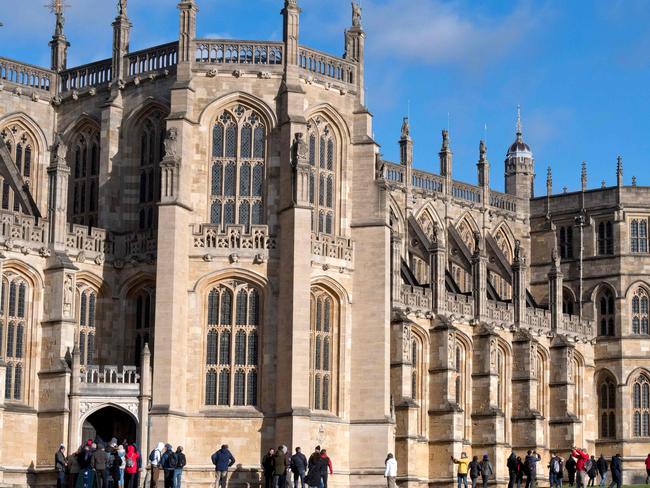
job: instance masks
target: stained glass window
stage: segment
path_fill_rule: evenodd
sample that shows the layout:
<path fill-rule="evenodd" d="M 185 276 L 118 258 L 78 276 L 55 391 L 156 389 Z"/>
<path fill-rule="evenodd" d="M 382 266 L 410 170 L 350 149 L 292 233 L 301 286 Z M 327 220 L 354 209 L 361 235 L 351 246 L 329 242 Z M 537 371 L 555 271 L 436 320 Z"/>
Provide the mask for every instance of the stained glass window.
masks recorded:
<path fill-rule="evenodd" d="M 331 234 L 335 233 L 334 218 L 336 210 L 336 181 L 337 163 L 336 144 L 332 130 L 328 123 L 319 117 L 309 121 L 308 125 L 309 135 L 309 161 L 312 169 L 309 178 L 308 199 L 313 206 L 312 215 L 312 232 Z"/>
<path fill-rule="evenodd" d="M 2 302 L 0 309 L 0 360 L 6 364 L 6 376 L 5 399 L 11 401 L 21 401 L 23 397 L 23 387 L 24 361 L 28 351 L 25 350 L 28 338 L 28 311 L 30 307 L 30 288 L 24 280 L 17 275 L 5 275 L 2 280 L 2 291 L 0 295 Z M 8 287 L 9 293 L 4 292 Z"/>
<path fill-rule="evenodd" d="M 334 325 L 337 319 L 333 297 L 321 288 L 313 288 L 311 295 L 311 364 L 310 369 L 311 373 L 312 395 L 313 400 L 312 408 L 316 410 L 333 410 L 332 400 L 332 377 L 335 371 L 335 352 L 334 343 L 336 329 Z"/>

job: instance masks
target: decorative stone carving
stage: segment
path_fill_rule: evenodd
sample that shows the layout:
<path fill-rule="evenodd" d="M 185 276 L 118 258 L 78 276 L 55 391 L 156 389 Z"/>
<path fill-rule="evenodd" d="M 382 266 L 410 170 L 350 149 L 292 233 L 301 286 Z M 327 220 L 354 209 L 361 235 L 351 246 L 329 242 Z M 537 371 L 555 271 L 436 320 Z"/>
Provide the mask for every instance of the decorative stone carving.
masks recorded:
<path fill-rule="evenodd" d="M 64 277 L 63 304 L 63 313 L 66 318 L 72 317 L 73 313 L 74 285 L 74 278 L 72 274 L 66 273 Z"/>
<path fill-rule="evenodd" d="M 40 97 L 37 92 L 33 92 L 31 98 L 33 102 L 38 102 L 40 99 Z"/>
<path fill-rule="evenodd" d="M 412 358 L 411 357 L 411 344 L 412 336 L 411 325 L 408 323 L 403 323 L 402 330 L 402 360 L 405 362 L 410 362 Z"/>
<path fill-rule="evenodd" d="M 574 365 L 573 360 L 574 354 L 573 356 L 573 351 L 571 348 L 567 348 L 567 360 L 566 364 L 567 376 L 567 381 L 569 382 L 573 382 L 574 380 L 574 374 L 573 367 Z"/>
<path fill-rule="evenodd" d="M 217 77 L 218 71 L 216 68 L 214 68 L 209 70 L 206 73 L 206 77 L 211 78 Z"/>
<path fill-rule="evenodd" d="M 79 94 L 77 90 L 73 90 L 72 93 L 72 99 L 75 100 L 75 101 L 79 99 Z"/>
<path fill-rule="evenodd" d="M 89 93 L 90 96 L 95 96 L 97 92 L 97 91 L 95 87 L 91 87 L 93 88 L 90 88 L 88 93 Z"/>
<path fill-rule="evenodd" d="M 139 76 L 135 76 L 133 80 L 134 85 L 137 86 L 140 84 L 141 80 Z"/>
<path fill-rule="evenodd" d="M 44 246 L 39 249 L 39 256 L 46 258 L 50 256 L 51 254 L 51 253 L 50 249 Z"/>
<path fill-rule="evenodd" d="M 491 339 L 490 342 L 490 366 L 492 369 L 497 367 L 497 344 L 496 339 Z"/>
<path fill-rule="evenodd" d="M 235 70 L 234 69 L 233 73 L 232 73 L 235 78 L 239 78 L 243 75 L 242 74 L 241 70 L 237 70 L 239 69 Z"/>
<path fill-rule="evenodd" d="M 231 255 L 230 253 L 229 259 L 231 264 L 237 263 L 239 262 L 239 258 L 238 254 L 234 253 L 232 253 Z"/>
<path fill-rule="evenodd" d="M 67 145 L 62 141 L 61 133 L 57 132 L 54 137 L 54 141 L 50 149 L 52 161 L 61 164 L 66 164 L 67 149 Z"/>
<path fill-rule="evenodd" d="M 52 97 L 51 102 L 53 106 L 60 106 L 62 102 L 62 98 L 58 95 L 56 95 Z"/>
<path fill-rule="evenodd" d="M 258 73 L 258 77 L 261 79 L 271 79 L 271 73 L 266 71 L 261 71 Z"/>
<path fill-rule="evenodd" d="M 352 4 L 352 23 L 353 27 L 361 27 L 362 9 L 361 7 L 357 2 L 353 1 Z"/>
<path fill-rule="evenodd" d="M 167 130 L 165 139 L 164 141 L 165 159 L 176 159 L 178 156 L 178 130 L 174 127 L 172 127 Z"/>
<path fill-rule="evenodd" d="M 308 162 L 309 153 L 309 149 L 308 145 L 304 139 L 304 133 L 299 132 L 294 135 L 293 152 L 292 150 L 293 158 L 292 165 L 296 166 L 300 164 L 304 164 Z"/>
<path fill-rule="evenodd" d="M 105 261 L 105 258 L 103 254 L 99 254 L 95 259 L 94 261 L 96 265 L 103 265 Z"/>
<path fill-rule="evenodd" d="M 85 263 L 86 261 L 86 255 L 82 250 L 77 256 L 77 262 L 81 263 Z"/>

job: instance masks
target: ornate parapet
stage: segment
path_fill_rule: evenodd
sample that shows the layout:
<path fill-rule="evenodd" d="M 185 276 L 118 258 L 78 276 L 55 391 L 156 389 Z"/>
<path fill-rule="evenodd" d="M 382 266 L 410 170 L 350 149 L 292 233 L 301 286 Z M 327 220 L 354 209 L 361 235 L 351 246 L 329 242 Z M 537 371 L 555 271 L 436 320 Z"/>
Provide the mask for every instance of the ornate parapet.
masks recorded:
<path fill-rule="evenodd" d="M 157 251 L 157 241 L 155 231 L 148 230 L 122 235 L 112 235 L 112 249 L 115 258 L 126 261 L 149 261 L 155 258 Z"/>
<path fill-rule="evenodd" d="M 358 66 L 354 63 L 310 48 L 300 47 L 298 57 L 298 64 L 300 68 L 306 72 L 306 81 L 310 83 L 314 81 L 318 81 L 324 83 L 335 83 L 337 87 L 352 91 L 356 91 L 356 82 L 355 78 Z"/>
<path fill-rule="evenodd" d="M 170 71 L 176 67 L 178 60 L 178 42 L 177 41 L 161 45 L 128 54 L 128 75 L 131 77 L 156 74 L 164 74 L 165 70 Z"/>
<path fill-rule="evenodd" d="M 582 319 L 578 316 L 575 315 L 563 314 L 561 323 L 557 331 L 558 333 L 577 340 L 592 340 L 595 336 L 595 323 L 591 320 Z"/>
<path fill-rule="evenodd" d="M 538 334 L 539 335 L 550 333 L 551 329 L 551 314 L 549 310 L 534 308 L 527 308 L 526 311 L 525 322 L 530 331 Z"/>
<path fill-rule="evenodd" d="M 221 225 L 205 224 L 194 227 L 192 234 L 192 246 L 196 254 L 201 253 L 205 260 L 209 261 L 216 257 L 229 256 L 233 263 L 243 256 L 254 257 L 256 262 L 263 262 L 269 259 L 269 251 L 276 249 L 277 243 L 275 237 L 270 236 L 268 226 L 264 225 L 253 225 L 249 226 L 243 225 L 227 225 L 224 230 Z"/>
<path fill-rule="evenodd" d="M 28 254 L 31 252 L 36 252 L 42 254 L 50 254 L 47 250 L 48 240 L 48 226 L 47 221 L 43 220 L 38 221 L 33 217 L 15 212 L 7 211 L 0 211 L 0 243 L 5 249 L 19 251 Z"/>
<path fill-rule="evenodd" d="M 22 93 L 23 88 L 29 90 L 24 94 L 31 95 L 53 96 L 55 94 L 56 80 L 56 75 L 53 71 L 9 59 L 0 57 L 0 85 L 6 88 L 5 84 L 13 86 L 16 93 Z"/>
<path fill-rule="evenodd" d="M 406 285 L 402 285 L 400 292 L 399 303 L 399 307 L 406 309 L 406 312 L 426 313 L 431 311 L 432 305 L 432 300 L 431 291 L 429 288 Z"/>
<path fill-rule="evenodd" d="M 491 300 L 487 300 L 487 315 L 486 317 L 487 321 L 494 324 L 508 329 L 514 322 L 514 311 L 511 303 L 502 302 Z"/>
<path fill-rule="evenodd" d="M 107 230 L 75 224 L 72 224 L 69 229 L 66 240 L 66 247 L 71 257 L 75 257 L 77 261 L 82 263 L 89 259 L 94 261 L 98 264 L 103 263 L 107 254 L 112 254 L 112 246 L 108 239 Z"/>
<path fill-rule="evenodd" d="M 83 396 L 109 396 L 113 395 L 118 396 L 137 396 L 140 391 L 140 376 L 139 369 L 135 366 L 126 366 L 120 367 L 113 365 L 100 366 L 96 365 L 83 366 L 79 379 L 79 394 Z"/>
<path fill-rule="evenodd" d="M 474 318 L 474 301 L 472 296 L 447 292 L 447 312 L 451 315 L 468 319 Z"/>
<path fill-rule="evenodd" d="M 354 242 L 350 239 L 343 237 L 336 237 L 324 234 L 312 233 L 311 238 L 311 244 L 312 264 L 322 265 L 323 269 L 334 268 L 343 271 L 353 269 L 354 253 Z"/>
<path fill-rule="evenodd" d="M 99 87 L 108 87 L 112 78 L 112 59 L 107 59 L 72 68 L 61 72 L 60 76 L 61 80 L 60 91 L 64 93 Z"/>

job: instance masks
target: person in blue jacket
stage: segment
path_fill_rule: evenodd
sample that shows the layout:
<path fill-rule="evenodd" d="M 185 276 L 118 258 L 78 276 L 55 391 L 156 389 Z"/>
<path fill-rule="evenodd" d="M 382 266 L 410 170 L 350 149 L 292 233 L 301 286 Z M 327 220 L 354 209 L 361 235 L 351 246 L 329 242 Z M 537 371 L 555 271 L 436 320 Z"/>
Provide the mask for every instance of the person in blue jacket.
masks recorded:
<path fill-rule="evenodd" d="M 223 444 L 220 449 L 213 454 L 211 458 L 212 462 L 215 466 L 216 476 L 216 484 L 222 488 L 226 488 L 228 469 L 235 463 L 235 459 L 228 449 L 228 444 Z"/>

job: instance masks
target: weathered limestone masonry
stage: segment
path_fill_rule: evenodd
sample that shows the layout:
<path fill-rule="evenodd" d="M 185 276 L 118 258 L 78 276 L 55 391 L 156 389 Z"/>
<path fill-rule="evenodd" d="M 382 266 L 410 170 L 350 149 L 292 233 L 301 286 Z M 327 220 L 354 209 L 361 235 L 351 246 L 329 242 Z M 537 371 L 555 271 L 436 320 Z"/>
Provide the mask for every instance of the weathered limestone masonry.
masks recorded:
<path fill-rule="evenodd" d="M 53 485 L 53 454 L 61 441 L 73 449 L 89 436 L 129 438 L 146 454 L 158 440 L 184 445 L 189 463 L 184 477 L 191 486 L 208 487 L 215 482 L 209 454 L 226 442 L 237 457 L 230 485 L 261 487 L 260 458 L 270 446 L 326 447 L 334 461 L 333 487 L 382 486 L 386 452 L 396 452 L 402 487 L 451 486 L 455 478 L 449 456 L 490 454 L 500 486 L 507 482 L 505 459 L 511 450 L 537 449 L 547 461 L 550 451 L 579 445 L 592 452 L 623 455 L 626 483 L 643 477 L 642 456 L 650 450 L 650 432 L 648 187 L 623 186 L 622 161 L 618 162 L 617 187 L 587 190 L 584 167 L 581 192 L 553 195 L 550 173 L 546 198 L 533 198 L 534 160 L 518 119 L 516 137 L 505 159 L 505 194 L 491 189 L 487 147 L 480 143 L 476 186 L 454 180 L 451 136 L 443 130 L 439 175 L 415 169 L 408 118 L 402 123 L 399 164 L 383 160 L 372 136 L 372 116 L 364 100 L 364 33 L 359 5 L 354 4 L 341 58 L 300 45 L 300 8 L 296 0 L 284 0 L 282 42 L 205 39 L 196 38 L 197 1 L 179 1 L 179 40 L 133 53 L 129 47 L 131 29 L 126 0 L 119 1 L 110 59 L 68 68 L 63 4 L 54 1 L 55 25 L 49 70 L 0 57 L 0 485 Z"/>

